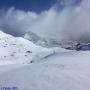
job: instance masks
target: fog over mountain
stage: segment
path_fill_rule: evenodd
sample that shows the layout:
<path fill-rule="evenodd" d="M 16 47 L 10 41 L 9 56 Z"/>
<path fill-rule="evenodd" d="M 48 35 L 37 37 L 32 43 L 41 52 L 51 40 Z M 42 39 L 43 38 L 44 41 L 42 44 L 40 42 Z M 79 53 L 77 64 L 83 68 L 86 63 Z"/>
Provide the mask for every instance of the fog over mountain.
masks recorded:
<path fill-rule="evenodd" d="M 5 9 L 0 10 L 0 29 L 1 29 L 5 32 L 9 33 L 15 36 L 23 36 L 26 32 L 31 31 L 34 33 L 38 34 L 37 35 L 46 39 L 53 39 L 59 41 L 72 41 L 89 42 L 90 40 L 89 41 L 90 35 L 90 16 L 90 11 L 89 13 L 90 7 L 90 0 L 57 0 L 57 3 L 54 5 L 48 10 L 44 11 L 39 14 L 35 13 L 37 12 L 26 11 L 28 12 L 21 10 L 16 9 L 13 7 L 12 7 L 7 10 L 3 10 Z"/>

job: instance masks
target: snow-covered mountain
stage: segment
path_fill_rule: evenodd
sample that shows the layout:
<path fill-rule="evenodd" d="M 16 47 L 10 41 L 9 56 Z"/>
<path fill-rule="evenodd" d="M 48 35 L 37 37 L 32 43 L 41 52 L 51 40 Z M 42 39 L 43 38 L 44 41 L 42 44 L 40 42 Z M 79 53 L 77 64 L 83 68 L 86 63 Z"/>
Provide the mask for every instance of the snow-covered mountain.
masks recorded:
<path fill-rule="evenodd" d="M 42 39 L 37 35 L 34 33 L 30 31 L 26 33 L 24 37 L 25 39 L 29 39 L 28 40 L 33 42 L 36 43 L 40 40 Z"/>
<path fill-rule="evenodd" d="M 49 55 L 53 54 L 57 51 L 59 51 L 55 48 L 47 48 L 40 46 L 39 46 L 35 44 L 31 41 L 25 39 L 21 37 L 14 37 L 8 34 L 6 34 L 1 31 L 0 32 L 0 64 L 8 64 L 23 63 L 29 63 L 34 61 L 37 60 L 41 59 L 48 56 Z M 65 49 L 60 49 L 63 50 Z"/>
<path fill-rule="evenodd" d="M 64 42 L 64 41 L 61 42 L 53 39 L 49 39 L 47 40 L 44 38 L 39 37 L 39 36 L 34 33 L 30 31 L 29 32 L 25 34 L 24 38 L 28 40 L 33 42 L 34 44 L 39 45 L 43 47 L 50 47 L 48 48 L 53 47 L 60 47 L 71 50 L 90 50 L 90 43 L 81 43 L 77 41 L 68 41 Z"/>
<path fill-rule="evenodd" d="M 26 39 L 30 41 L 31 41 L 37 45 L 39 45 L 45 47 L 61 47 L 61 43 L 53 39 L 48 39 L 48 40 L 39 36 L 36 34 L 30 31 L 26 33 L 24 37 Z"/>
<path fill-rule="evenodd" d="M 32 42 L 20 37 L 14 37 L 8 34 L 6 34 L 1 31 L 0 32 L 0 89 L 4 90 L 9 88 L 9 89 L 13 90 L 14 87 L 14 90 L 90 90 L 90 64 L 89 66 L 90 60 L 90 51 L 84 51 L 68 50 L 61 48 L 47 48 L 39 46 L 33 43 Z M 89 46 L 89 44 L 86 45 Z"/>

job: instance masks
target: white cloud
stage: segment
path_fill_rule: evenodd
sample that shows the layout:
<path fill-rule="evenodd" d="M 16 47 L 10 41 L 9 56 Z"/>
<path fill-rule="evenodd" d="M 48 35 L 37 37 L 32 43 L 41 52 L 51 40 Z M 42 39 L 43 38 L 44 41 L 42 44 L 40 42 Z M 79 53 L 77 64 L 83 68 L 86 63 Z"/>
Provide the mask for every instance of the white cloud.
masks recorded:
<path fill-rule="evenodd" d="M 90 37 L 90 6 L 90 0 L 83 0 L 81 4 L 75 7 L 68 7 L 60 11 L 55 10 L 55 8 L 52 8 L 47 11 L 43 11 L 41 14 L 37 14 L 34 12 L 29 11 L 27 12 L 19 10 L 17 10 L 13 8 L 10 8 L 7 12 L 6 10 L 2 16 L 1 14 L 0 21 L 0 28 L 7 32 L 21 35 L 22 34 L 30 30 L 31 31 L 37 33 L 38 35 L 47 39 L 54 39 L 60 41 L 65 40 L 65 41 L 69 40 L 73 40 L 88 41 Z"/>
<path fill-rule="evenodd" d="M 21 35 L 26 32 L 28 27 L 30 27 L 31 23 L 33 23 L 33 21 L 39 16 L 34 12 L 29 12 L 31 11 L 26 12 L 21 10 L 16 10 L 16 9 L 12 7 L 13 8 L 11 8 L 6 11 L 4 11 L 0 18 L 0 29 L 4 30 L 4 31 L 15 35 L 18 34 L 16 35 Z"/>

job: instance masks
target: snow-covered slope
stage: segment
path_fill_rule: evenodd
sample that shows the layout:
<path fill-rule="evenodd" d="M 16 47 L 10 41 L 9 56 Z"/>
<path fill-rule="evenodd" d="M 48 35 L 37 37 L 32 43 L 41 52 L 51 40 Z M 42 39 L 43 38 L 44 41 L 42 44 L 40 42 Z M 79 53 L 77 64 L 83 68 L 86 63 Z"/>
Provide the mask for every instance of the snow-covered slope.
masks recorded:
<path fill-rule="evenodd" d="M 88 51 L 84 52 L 82 51 L 78 51 L 80 52 L 74 51 L 69 52 L 65 51 L 67 52 L 63 52 L 44 58 L 46 59 L 42 59 L 42 63 L 40 60 L 40 62 L 24 65 L 19 64 L 13 65 L 0 66 L 0 86 L 3 87 L 8 87 L 12 88 L 13 87 L 17 87 L 18 89 L 19 90 L 90 90 L 90 52 Z"/>
<path fill-rule="evenodd" d="M 90 90 L 90 51 L 79 51 L 71 50 L 71 51 L 60 48 L 44 48 L 40 46 L 38 46 L 27 40 L 20 37 L 16 38 L 10 35 L 4 33 L 0 31 L 0 64 L 4 64 L 5 65 L 0 65 L 0 89 L 3 90 Z"/>
<path fill-rule="evenodd" d="M 44 48 L 40 46 L 38 46 L 32 43 L 32 42 L 20 37 L 17 37 L 17 38 L 10 35 L 6 34 L 1 31 L 0 32 L 0 64 L 8 64 L 23 63 L 29 63 L 33 61 L 38 60 L 54 53 L 55 53 L 55 49 L 45 48 Z"/>
<path fill-rule="evenodd" d="M 45 48 L 41 46 L 39 46 L 35 44 L 31 41 L 25 39 L 21 37 L 14 37 L 8 34 L 6 34 L 1 31 L 0 32 L 0 65 L 4 64 L 8 64 L 23 63 L 29 63 L 34 62 L 40 60 L 41 60 L 41 59 L 54 54 L 54 53 L 58 53 L 59 51 L 62 52 L 60 51 L 65 51 L 65 49 L 59 48 Z"/>

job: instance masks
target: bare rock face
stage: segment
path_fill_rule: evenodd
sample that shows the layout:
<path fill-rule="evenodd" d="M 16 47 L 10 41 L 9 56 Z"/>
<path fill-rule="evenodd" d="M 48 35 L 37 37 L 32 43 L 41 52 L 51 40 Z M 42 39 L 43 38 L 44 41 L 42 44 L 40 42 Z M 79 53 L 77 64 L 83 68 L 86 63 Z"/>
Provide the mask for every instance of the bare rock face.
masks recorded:
<path fill-rule="evenodd" d="M 86 43 L 88 44 L 80 44 L 75 48 L 78 50 L 90 50 L 90 43 Z"/>
<path fill-rule="evenodd" d="M 76 51 L 84 50 L 82 51 L 90 50 L 90 43 L 71 43 L 73 44 L 64 45 L 64 47 L 63 46 L 62 44 L 63 49 L 64 48 L 71 50 L 78 50 Z"/>

